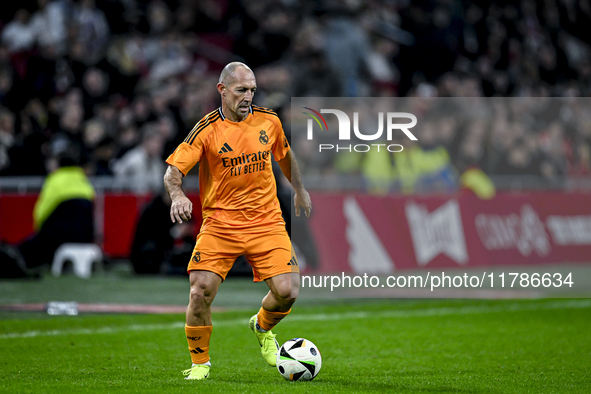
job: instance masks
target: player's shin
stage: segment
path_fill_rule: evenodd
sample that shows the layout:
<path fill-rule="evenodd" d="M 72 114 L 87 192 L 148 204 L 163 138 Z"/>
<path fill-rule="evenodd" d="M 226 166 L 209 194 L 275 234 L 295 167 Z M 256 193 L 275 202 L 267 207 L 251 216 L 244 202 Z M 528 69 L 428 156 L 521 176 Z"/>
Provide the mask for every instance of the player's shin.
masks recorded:
<path fill-rule="evenodd" d="M 268 311 L 262 307 L 261 307 L 257 315 L 257 330 L 262 331 L 269 331 L 273 329 L 277 324 L 291 312 L 291 309 L 285 312 L 279 312 L 275 311 L 275 312 Z"/>
<path fill-rule="evenodd" d="M 185 330 L 191 358 L 193 364 L 203 364 L 209 361 L 209 343 L 212 330 L 212 326 L 191 326 L 185 325 Z"/>

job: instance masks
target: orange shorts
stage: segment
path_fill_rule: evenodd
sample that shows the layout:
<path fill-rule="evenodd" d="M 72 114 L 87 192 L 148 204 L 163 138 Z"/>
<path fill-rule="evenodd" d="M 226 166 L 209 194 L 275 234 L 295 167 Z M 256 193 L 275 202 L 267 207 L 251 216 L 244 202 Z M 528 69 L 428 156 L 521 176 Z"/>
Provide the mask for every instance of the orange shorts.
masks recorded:
<path fill-rule="evenodd" d="M 198 270 L 210 271 L 219 275 L 224 280 L 238 257 L 244 255 L 253 269 L 254 282 L 259 282 L 284 273 L 299 273 L 297 259 L 294 253 L 289 236 L 285 230 L 281 231 L 274 230 L 270 232 L 260 233 L 234 233 L 211 231 L 207 230 L 199 233 L 191 259 L 188 265 L 187 271 Z"/>

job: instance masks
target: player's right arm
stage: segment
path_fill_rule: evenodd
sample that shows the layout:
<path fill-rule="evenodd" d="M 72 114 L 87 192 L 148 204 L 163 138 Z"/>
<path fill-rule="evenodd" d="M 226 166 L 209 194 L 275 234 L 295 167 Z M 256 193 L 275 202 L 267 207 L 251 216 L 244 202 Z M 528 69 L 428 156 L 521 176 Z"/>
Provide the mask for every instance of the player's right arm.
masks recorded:
<path fill-rule="evenodd" d="M 164 177 L 164 183 L 167 191 L 172 201 L 170 214 L 172 222 L 182 223 L 183 220 L 187 221 L 191 219 L 193 207 L 191 201 L 187 198 L 182 189 L 182 179 L 199 161 L 203 153 L 205 137 L 211 130 L 210 124 L 219 118 L 218 111 L 213 111 L 198 122 L 185 139 L 166 160 L 169 165 Z"/>
<path fill-rule="evenodd" d="M 164 177 L 164 181 L 165 187 L 172 201 L 170 213 L 170 216 L 173 223 L 177 222 L 180 223 L 190 220 L 192 215 L 192 203 L 186 196 L 182 189 L 182 178 L 183 176 L 180 170 L 175 166 L 169 165 Z"/>

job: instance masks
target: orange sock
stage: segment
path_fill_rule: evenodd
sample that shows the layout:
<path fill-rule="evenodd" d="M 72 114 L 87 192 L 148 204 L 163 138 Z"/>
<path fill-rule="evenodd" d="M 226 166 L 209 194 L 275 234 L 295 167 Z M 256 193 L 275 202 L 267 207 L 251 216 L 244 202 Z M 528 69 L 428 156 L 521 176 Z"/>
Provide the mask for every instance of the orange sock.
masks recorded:
<path fill-rule="evenodd" d="M 212 330 L 212 326 L 191 326 L 185 325 L 185 330 L 193 365 L 194 364 L 202 364 L 209 361 L 209 343 Z"/>
<path fill-rule="evenodd" d="M 272 312 L 268 311 L 261 307 L 257 315 L 257 322 L 260 328 L 266 331 L 272 330 L 275 326 L 277 324 L 285 317 L 290 313 L 291 309 L 286 312 Z"/>

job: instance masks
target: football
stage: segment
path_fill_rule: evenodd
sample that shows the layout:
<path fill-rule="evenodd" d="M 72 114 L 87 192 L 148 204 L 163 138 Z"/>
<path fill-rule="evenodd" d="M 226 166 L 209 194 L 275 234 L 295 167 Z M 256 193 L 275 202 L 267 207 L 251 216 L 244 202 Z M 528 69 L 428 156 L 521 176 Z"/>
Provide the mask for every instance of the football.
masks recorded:
<path fill-rule="evenodd" d="M 279 372 L 286 380 L 295 381 L 308 381 L 315 378 L 320 370 L 321 366 L 321 355 L 319 350 L 315 344 L 308 340 L 303 338 L 295 338 L 289 340 L 282 345 L 277 354 L 277 358 L 276 365 Z"/>

